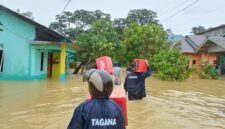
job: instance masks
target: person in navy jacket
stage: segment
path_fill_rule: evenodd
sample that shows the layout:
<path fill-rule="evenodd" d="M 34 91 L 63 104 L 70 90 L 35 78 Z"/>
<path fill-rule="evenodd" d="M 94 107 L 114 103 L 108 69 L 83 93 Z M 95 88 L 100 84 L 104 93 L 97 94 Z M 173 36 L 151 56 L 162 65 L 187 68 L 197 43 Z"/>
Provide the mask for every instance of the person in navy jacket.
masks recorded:
<path fill-rule="evenodd" d="M 139 100 L 146 96 L 145 83 L 145 79 L 150 76 L 151 76 L 152 72 L 152 69 L 149 68 L 149 65 L 147 60 L 146 59 L 147 66 L 148 64 L 147 71 L 143 73 L 134 72 L 136 68 L 137 68 L 135 63 L 133 64 L 132 65 L 131 71 L 129 71 L 128 70 L 127 75 L 125 79 L 124 88 L 125 90 L 128 94 L 128 99 L 131 100 Z"/>
<path fill-rule="evenodd" d="M 108 97 L 112 94 L 113 86 L 113 82 L 111 77 L 110 74 L 105 71 L 101 70 L 91 69 L 86 72 L 84 76 L 84 79 L 88 81 L 89 91 L 90 94 L 92 98 L 91 100 L 88 100 L 79 105 L 75 110 L 71 120 L 68 126 L 68 129 L 125 129 L 124 118 L 121 108 L 113 101 Z"/>

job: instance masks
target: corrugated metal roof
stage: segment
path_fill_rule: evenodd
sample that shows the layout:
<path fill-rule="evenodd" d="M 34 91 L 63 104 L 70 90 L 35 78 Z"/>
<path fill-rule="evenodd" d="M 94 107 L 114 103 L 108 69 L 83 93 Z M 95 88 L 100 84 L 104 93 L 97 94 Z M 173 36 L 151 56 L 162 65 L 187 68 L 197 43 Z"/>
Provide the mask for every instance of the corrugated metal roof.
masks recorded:
<path fill-rule="evenodd" d="M 181 51 L 183 52 L 190 53 L 194 53 L 195 50 L 185 39 L 184 37 L 182 40 L 181 38 Z"/>
<path fill-rule="evenodd" d="M 216 27 L 210 28 L 202 32 L 197 34 L 198 35 L 199 35 L 212 31 L 225 27 L 225 24 L 221 24 L 223 25 L 220 25 Z"/>
<path fill-rule="evenodd" d="M 210 40 L 220 46 L 224 48 L 225 48 L 225 38 L 221 37 L 209 37 L 208 40 Z"/>
<path fill-rule="evenodd" d="M 185 52 L 188 53 L 195 53 L 196 49 L 198 49 L 199 46 L 203 43 L 206 38 L 205 36 L 193 35 L 190 35 L 186 36 L 179 41 L 181 44 L 181 51 L 185 53 Z"/>
<path fill-rule="evenodd" d="M 200 35 L 188 35 L 187 38 L 191 39 L 195 44 L 198 48 L 206 39 L 206 36 Z"/>
<path fill-rule="evenodd" d="M 203 42 L 196 51 L 196 52 L 207 51 L 207 50 L 213 43 L 225 49 L 225 38 L 221 37 L 208 37 L 208 39 Z"/>

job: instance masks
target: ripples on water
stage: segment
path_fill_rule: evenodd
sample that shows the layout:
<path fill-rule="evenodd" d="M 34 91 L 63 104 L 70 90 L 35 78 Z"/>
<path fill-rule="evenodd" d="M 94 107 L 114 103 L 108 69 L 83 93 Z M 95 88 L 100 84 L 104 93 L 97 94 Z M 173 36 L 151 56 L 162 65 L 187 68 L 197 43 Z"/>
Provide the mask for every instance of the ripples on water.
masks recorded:
<path fill-rule="evenodd" d="M 194 79 L 183 82 L 176 82 L 160 81 L 153 77 L 151 77 L 146 81 L 147 97 L 140 101 L 127 101 L 128 110 L 129 124 L 128 129 L 206 129 L 225 129 L 225 80 L 202 80 Z M 0 128 L 3 129 L 63 129 L 67 127 L 75 107 L 83 101 L 84 101 L 87 95 L 87 84 L 82 82 L 82 78 L 77 76 L 70 76 L 65 83 L 61 83 L 55 80 L 47 81 L 0 81 Z"/>

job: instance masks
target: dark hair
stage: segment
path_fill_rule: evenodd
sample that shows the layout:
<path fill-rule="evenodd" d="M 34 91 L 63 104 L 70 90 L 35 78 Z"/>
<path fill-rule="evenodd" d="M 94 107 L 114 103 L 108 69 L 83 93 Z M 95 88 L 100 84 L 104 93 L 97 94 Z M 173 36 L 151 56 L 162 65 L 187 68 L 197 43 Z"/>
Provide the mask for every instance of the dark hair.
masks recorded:
<path fill-rule="evenodd" d="M 131 71 L 135 71 L 133 70 L 137 69 L 137 63 L 133 62 L 130 67 L 131 67 Z"/>
<path fill-rule="evenodd" d="M 105 71 L 97 71 L 101 78 L 103 85 L 103 92 L 100 92 L 93 83 L 89 81 L 88 83 L 89 87 L 89 92 L 93 99 L 94 98 L 109 98 L 110 94 L 111 95 L 113 88 L 113 82 L 111 77 L 109 76 L 105 76 L 107 75 L 103 72 Z"/>

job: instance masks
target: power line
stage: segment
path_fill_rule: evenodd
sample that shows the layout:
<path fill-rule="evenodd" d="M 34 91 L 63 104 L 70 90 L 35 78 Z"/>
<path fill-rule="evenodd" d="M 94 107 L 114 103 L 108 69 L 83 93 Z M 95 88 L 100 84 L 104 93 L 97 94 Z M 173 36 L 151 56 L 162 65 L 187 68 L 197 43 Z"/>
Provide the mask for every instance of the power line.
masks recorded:
<path fill-rule="evenodd" d="M 69 0 L 65 6 L 62 10 L 61 13 L 63 13 L 66 8 L 69 4 L 71 0 Z"/>
<path fill-rule="evenodd" d="M 181 12 L 192 6 L 201 0 L 196 0 L 184 8 L 178 11 L 172 15 L 163 20 L 162 19 L 162 23 L 166 21 L 175 16 Z"/>
<path fill-rule="evenodd" d="M 176 5 L 172 8 L 163 13 L 161 16 L 165 16 L 163 15 L 167 14 L 175 9 L 180 6 L 188 2 L 189 1 L 191 0 L 187 0 L 183 1 L 183 2 Z"/>

